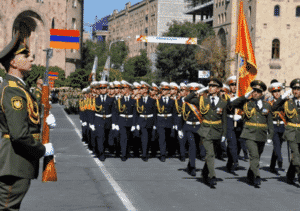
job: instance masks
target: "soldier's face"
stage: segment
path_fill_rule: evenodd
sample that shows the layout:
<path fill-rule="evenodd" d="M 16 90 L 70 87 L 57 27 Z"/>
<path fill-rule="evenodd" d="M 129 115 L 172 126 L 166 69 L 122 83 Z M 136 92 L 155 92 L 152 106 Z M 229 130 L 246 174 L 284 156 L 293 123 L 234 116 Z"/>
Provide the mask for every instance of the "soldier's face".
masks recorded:
<path fill-rule="evenodd" d="M 253 88 L 254 91 L 252 93 L 252 98 L 255 100 L 257 100 L 262 97 L 262 92 L 260 90 L 254 89 Z"/>
<path fill-rule="evenodd" d="M 213 95 L 211 94 L 217 94 L 218 93 L 220 89 L 217 85 L 211 84 L 209 86 L 209 94 Z"/>
<path fill-rule="evenodd" d="M 235 93 L 236 93 L 236 83 L 231 83 L 233 84 L 230 84 L 229 88 L 230 86 L 230 92 Z"/>
<path fill-rule="evenodd" d="M 178 91 L 175 89 L 171 89 L 170 92 L 171 95 L 173 95 Z"/>
<path fill-rule="evenodd" d="M 278 99 L 279 98 L 281 94 L 281 90 L 274 90 L 272 93 L 273 97 L 276 99 Z"/>
<path fill-rule="evenodd" d="M 25 74 L 31 70 L 32 64 L 32 63 L 34 60 L 31 54 L 29 53 L 27 54 L 17 54 L 13 60 L 11 62 L 12 66 L 19 70 L 24 74 Z"/>
<path fill-rule="evenodd" d="M 100 94 L 103 95 L 107 92 L 107 88 L 105 87 L 100 87 L 99 90 Z"/>
<path fill-rule="evenodd" d="M 300 97 L 300 87 L 296 87 L 292 89 L 292 92 L 295 98 L 299 99 Z"/>

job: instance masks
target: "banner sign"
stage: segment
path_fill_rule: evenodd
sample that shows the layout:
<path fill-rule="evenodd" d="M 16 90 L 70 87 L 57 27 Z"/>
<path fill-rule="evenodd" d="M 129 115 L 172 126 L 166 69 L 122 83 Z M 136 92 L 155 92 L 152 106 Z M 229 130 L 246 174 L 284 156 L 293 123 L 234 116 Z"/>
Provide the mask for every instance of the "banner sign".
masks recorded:
<path fill-rule="evenodd" d="M 198 78 L 209 78 L 210 76 L 210 71 L 208 70 L 199 70 L 198 73 Z"/>
<path fill-rule="evenodd" d="M 162 43 L 179 44 L 192 44 L 197 45 L 197 38 L 179 37 L 165 37 L 153 36 L 149 36 L 137 35 L 136 38 L 137 41 L 140 42 L 158 43 Z"/>
<path fill-rule="evenodd" d="M 79 44 L 80 31 L 78 30 L 73 30 L 55 29 L 50 29 L 50 48 L 63 49 L 76 49 L 78 50 L 80 45 Z"/>

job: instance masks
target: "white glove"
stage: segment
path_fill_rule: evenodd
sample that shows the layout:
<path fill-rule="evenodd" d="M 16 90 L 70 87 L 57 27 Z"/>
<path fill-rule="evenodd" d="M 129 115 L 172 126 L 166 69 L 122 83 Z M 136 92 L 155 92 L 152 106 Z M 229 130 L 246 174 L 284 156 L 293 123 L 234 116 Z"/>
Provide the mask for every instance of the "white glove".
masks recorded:
<path fill-rule="evenodd" d="M 44 144 L 44 145 L 46 149 L 45 155 L 43 156 L 47 156 L 54 155 L 54 149 L 52 143 L 46 143 L 48 144 Z"/>
<path fill-rule="evenodd" d="M 182 139 L 184 135 L 182 130 L 179 130 L 178 133 L 179 138 Z"/>
<path fill-rule="evenodd" d="M 140 126 L 138 124 L 136 127 L 137 130 L 140 130 Z"/>
<path fill-rule="evenodd" d="M 173 125 L 172 129 L 175 129 L 175 125 Z"/>
<path fill-rule="evenodd" d="M 270 144 L 272 141 L 272 139 L 267 139 L 267 143 Z"/>
<path fill-rule="evenodd" d="M 115 129 L 119 131 L 119 125 L 115 125 Z"/>
<path fill-rule="evenodd" d="M 178 130 L 178 126 L 176 124 L 174 127 L 175 130 Z"/>
<path fill-rule="evenodd" d="M 112 130 L 115 130 L 116 129 L 115 124 L 112 124 Z"/>
<path fill-rule="evenodd" d="M 226 140 L 226 139 L 223 135 L 221 141 L 221 142 L 225 142 Z"/>
<path fill-rule="evenodd" d="M 245 98 L 249 98 L 251 94 L 253 91 L 252 89 L 251 91 L 245 94 Z"/>
<path fill-rule="evenodd" d="M 156 126 L 153 126 L 154 131 L 156 128 Z"/>
<path fill-rule="evenodd" d="M 95 131 L 95 125 L 91 125 L 92 132 L 93 131 Z"/>
<path fill-rule="evenodd" d="M 87 122 L 83 122 L 82 125 L 83 126 L 87 126 Z"/>
<path fill-rule="evenodd" d="M 131 129 L 131 131 L 134 131 L 136 129 L 135 126 L 132 126 Z"/>
<path fill-rule="evenodd" d="M 236 97 L 230 98 L 230 102 L 231 102 L 238 98 L 237 95 Z"/>
<path fill-rule="evenodd" d="M 285 92 L 284 93 L 282 96 L 282 99 L 284 99 L 288 97 L 292 92 L 292 89 L 290 89 Z"/>
<path fill-rule="evenodd" d="M 204 92 L 209 89 L 209 87 L 205 87 L 195 92 L 196 94 L 200 94 L 200 93 Z"/>
<path fill-rule="evenodd" d="M 233 121 L 239 121 L 241 119 L 241 115 L 234 115 L 233 119 L 235 120 Z"/>
<path fill-rule="evenodd" d="M 82 123 L 82 120 L 80 120 L 80 123 Z"/>
<path fill-rule="evenodd" d="M 47 118 L 46 119 L 47 126 L 48 125 L 52 127 L 55 127 L 56 125 L 55 116 L 54 118 L 53 114 L 49 114 Z"/>

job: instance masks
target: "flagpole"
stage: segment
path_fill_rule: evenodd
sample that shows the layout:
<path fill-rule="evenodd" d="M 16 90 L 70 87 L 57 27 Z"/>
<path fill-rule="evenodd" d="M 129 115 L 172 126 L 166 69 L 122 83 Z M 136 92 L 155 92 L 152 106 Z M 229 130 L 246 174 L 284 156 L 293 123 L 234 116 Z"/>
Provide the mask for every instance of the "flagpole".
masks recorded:
<path fill-rule="evenodd" d="M 238 95 L 239 93 L 239 54 L 237 54 L 236 59 L 237 59 L 236 68 L 236 80 L 237 78 L 236 83 L 236 97 L 240 96 Z M 237 125 L 237 121 L 234 120 L 234 126 L 236 129 Z M 235 115 L 237 115 L 237 110 L 235 107 Z"/>

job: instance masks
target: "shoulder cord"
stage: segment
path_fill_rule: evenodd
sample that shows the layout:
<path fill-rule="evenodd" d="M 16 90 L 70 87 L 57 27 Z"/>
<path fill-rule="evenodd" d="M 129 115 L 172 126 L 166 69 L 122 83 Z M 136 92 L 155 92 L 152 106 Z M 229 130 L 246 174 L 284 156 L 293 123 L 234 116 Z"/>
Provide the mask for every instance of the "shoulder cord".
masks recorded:
<path fill-rule="evenodd" d="M 156 100 L 157 108 L 159 113 L 163 113 L 165 108 L 164 106 L 160 107 L 159 100 L 158 99 Z"/>
<path fill-rule="evenodd" d="M 201 96 L 200 95 L 199 104 L 199 110 L 202 115 L 206 114 L 209 110 L 210 108 L 210 104 L 207 104 L 205 107 L 204 103 L 204 99 L 203 98 L 205 97 Z"/>
<path fill-rule="evenodd" d="M 118 98 L 118 109 L 120 113 L 124 112 L 125 108 L 126 110 L 126 105 L 125 104 L 121 105 L 121 98 Z"/>
<path fill-rule="evenodd" d="M 139 99 L 136 99 L 136 105 L 138 114 L 139 113 L 143 113 L 144 109 L 144 105 L 143 104 L 140 108 L 139 103 Z"/>
<path fill-rule="evenodd" d="M 187 121 L 188 118 L 191 111 L 190 111 L 187 113 L 185 112 L 186 104 L 185 102 L 182 107 L 182 113 L 184 121 Z"/>
<path fill-rule="evenodd" d="M 175 103 L 176 109 L 179 115 L 182 111 L 182 106 L 181 108 L 178 104 L 178 100 L 176 99 L 175 98 Z"/>
<path fill-rule="evenodd" d="M 254 108 L 253 107 L 251 111 L 248 110 L 248 102 L 246 102 L 243 107 L 243 110 L 249 120 L 256 112 L 256 109 Z"/>
<path fill-rule="evenodd" d="M 286 114 L 286 116 L 290 119 L 294 118 L 293 117 L 298 115 L 298 114 L 295 108 L 293 110 L 289 110 L 288 107 L 288 102 L 287 100 L 284 104 L 284 110 Z"/>

